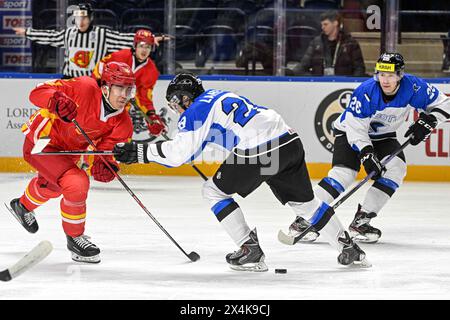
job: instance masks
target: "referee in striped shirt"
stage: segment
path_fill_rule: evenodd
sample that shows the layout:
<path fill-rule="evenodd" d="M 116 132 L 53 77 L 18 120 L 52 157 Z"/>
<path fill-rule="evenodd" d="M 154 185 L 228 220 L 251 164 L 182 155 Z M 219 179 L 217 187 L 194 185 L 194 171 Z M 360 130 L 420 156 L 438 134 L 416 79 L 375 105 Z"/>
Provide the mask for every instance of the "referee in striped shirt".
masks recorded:
<path fill-rule="evenodd" d="M 94 11 L 89 3 L 81 3 L 73 13 L 75 20 L 76 26 L 59 31 L 51 30 L 37 30 L 30 28 L 14 28 L 16 34 L 25 36 L 30 40 L 42 44 L 65 48 L 63 74 L 64 78 L 70 78 L 82 76 L 90 76 L 96 64 L 105 56 L 115 51 L 133 46 L 134 33 L 120 33 L 103 27 L 93 26 Z M 157 44 L 162 39 L 155 39 Z"/>

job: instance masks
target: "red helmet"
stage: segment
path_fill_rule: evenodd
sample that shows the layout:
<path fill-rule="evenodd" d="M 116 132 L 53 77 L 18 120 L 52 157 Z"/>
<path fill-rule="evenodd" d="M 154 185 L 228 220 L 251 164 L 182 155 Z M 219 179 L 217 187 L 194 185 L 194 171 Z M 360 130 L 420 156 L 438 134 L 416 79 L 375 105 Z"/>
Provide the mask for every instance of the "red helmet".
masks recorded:
<path fill-rule="evenodd" d="M 108 85 L 113 85 L 128 86 L 132 87 L 135 86 L 135 78 L 134 74 L 131 69 L 127 64 L 120 62 L 113 62 L 108 63 L 104 66 L 101 78 L 101 84 L 105 83 Z"/>
<path fill-rule="evenodd" d="M 138 29 L 140 30 L 136 31 L 134 38 L 134 47 L 136 47 L 138 43 L 143 42 L 153 46 L 154 44 L 155 46 L 155 38 L 151 31 L 144 29 Z"/>

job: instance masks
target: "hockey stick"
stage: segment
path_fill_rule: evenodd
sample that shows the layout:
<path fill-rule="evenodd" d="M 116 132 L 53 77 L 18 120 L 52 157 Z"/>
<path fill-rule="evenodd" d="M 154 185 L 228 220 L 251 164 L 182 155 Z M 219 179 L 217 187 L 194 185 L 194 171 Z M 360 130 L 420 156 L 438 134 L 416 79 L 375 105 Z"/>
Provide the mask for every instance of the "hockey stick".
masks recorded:
<path fill-rule="evenodd" d="M 118 154 L 111 151 L 98 151 L 76 150 L 65 150 L 45 152 L 41 151 L 50 143 L 50 138 L 48 137 L 42 137 L 37 140 L 32 150 L 31 149 L 31 154 L 36 155 L 114 155 Z"/>
<path fill-rule="evenodd" d="M 134 193 L 123 180 L 120 176 L 103 157 L 101 154 L 100 158 L 123 186 L 128 192 L 132 197 L 145 212 L 155 223 L 166 235 L 190 260 L 194 262 L 201 258 L 195 251 L 188 254 L 184 251 L 181 247 L 170 235 L 157 220 L 144 205 Z M 86 133 L 80 126 L 74 118 L 72 121 L 77 128 L 81 133 L 90 145 L 96 150 L 96 146 Z"/>
<path fill-rule="evenodd" d="M 114 155 L 112 156 L 119 154 L 112 151 L 91 151 L 73 150 L 62 150 L 64 151 L 45 152 L 33 153 L 36 155 Z"/>
<path fill-rule="evenodd" d="M 9 268 L 2 271 L 0 271 L 0 281 L 9 281 L 17 277 L 21 274 L 28 270 L 41 261 L 50 254 L 53 248 L 52 244 L 48 241 L 42 241 L 28 253 L 23 257 L 19 261 Z"/>
<path fill-rule="evenodd" d="M 151 119 L 148 116 L 148 115 L 143 112 L 137 105 L 136 101 L 133 99 L 132 101 L 131 99 L 131 104 L 139 111 L 142 113 L 146 121 L 151 125 L 152 123 Z M 203 179 L 203 180 L 207 181 L 208 179 L 195 164 L 191 163 L 190 164 L 193 168 Z M 162 137 L 167 140 L 171 140 L 165 133 L 161 133 Z"/>
<path fill-rule="evenodd" d="M 368 181 L 375 175 L 375 172 L 371 172 L 353 188 L 340 198 L 335 201 L 331 206 L 334 211 L 345 201 L 358 190 Z M 305 229 L 301 234 L 295 237 L 290 236 L 286 234 L 281 230 L 279 230 L 278 237 L 279 241 L 285 244 L 290 245 L 294 245 L 300 240 L 309 232 L 310 232 L 314 225 L 311 225 Z M 381 162 L 382 168 L 395 157 L 399 154 L 410 144 L 410 140 L 405 141 L 400 147 L 387 158 Z"/>

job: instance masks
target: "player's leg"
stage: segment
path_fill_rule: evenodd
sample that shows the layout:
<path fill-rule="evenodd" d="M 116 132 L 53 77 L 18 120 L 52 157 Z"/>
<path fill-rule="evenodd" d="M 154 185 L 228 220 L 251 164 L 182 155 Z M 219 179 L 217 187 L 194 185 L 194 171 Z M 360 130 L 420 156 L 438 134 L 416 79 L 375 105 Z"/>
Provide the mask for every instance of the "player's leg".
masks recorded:
<path fill-rule="evenodd" d="M 88 236 L 84 235 L 86 215 L 86 203 L 89 187 L 89 179 L 85 171 L 77 167 L 73 167 L 67 171 L 59 178 L 58 182 L 61 187 L 61 191 L 63 196 L 60 202 L 63 229 L 66 235 L 67 241 L 67 247 L 71 254 L 74 261 L 93 263 L 100 263 L 100 249 L 90 241 Z"/>
<path fill-rule="evenodd" d="M 321 200 L 329 204 L 339 197 L 354 181 L 360 169 L 360 161 L 357 152 L 352 149 L 349 145 L 345 134 L 339 133 L 336 137 L 334 144 L 334 149 L 332 163 L 332 169 L 328 172 L 328 176 L 322 179 L 314 188 L 315 195 Z"/>
<path fill-rule="evenodd" d="M 277 174 L 270 178 L 267 182 L 275 195 L 281 203 L 290 205 L 298 216 L 308 219 L 307 222 L 313 226 L 315 231 L 320 231 L 331 245 L 340 252 L 338 262 L 345 265 L 362 262 L 365 258 L 365 254 L 350 238 L 344 230 L 342 225 L 338 218 L 334 215 L 333 209 L 326 203 L 320 200 L 314 195 L 305 161 L 303 148 L 300 139 L 284 147 L 280 151 L 280 158 L 290 158 L 290 165 L 283 169 Z"/>
<path fill-rule="evenodd" d="M 203 189 L 203 198 L 208 201 L 211 209 L 222 226 L 239 248 L 240 249 L 226 256 L 226 260 L 230 267 L 235 270 L 254 271 L 268 271 L 267 267 L 264 262 L 265 257 L 258 240 L 256 229 L 251 230 L 244 218 L 242 210 L 232 197 L 236 192 L 243 197 L 245 197 L 261 185 L 266 177 L 260 175 L 261 169 L 261 163 L 255 158 L 254 162 L 239 157 L 232 153 L 220 167 L 212 178 L 205 183 Z"/>
<path fill-rule="evenodd" d="M 11 211 L 28 232 L 34 233 L 38 231 L 38 226 L 34 212 L 34 210 L 45 203 L 51 198 L 55 198 L 60 196 L 60 189 L 55 180 L 67 169 L 67 165 L 72 163 L 66 159 L 60 159 L 55 156 L 45 157 L 43 156 L 31 155 L 31 151 L 34 145 L 30 140 L 25 139 L 23 150 L 24 159 L 33 167 L 38 171 L 38 175 L 31 180 L 20 198 L 13 199 L 10 203 L 11 207 Z"/>
<path fill-rule="evenodd" d="M 401 185 L 406 174 L 406 163 L 404 154 L 403 152 L 386 164 L 386 171 L 381 178 L 374 182 L 367 192 L 364 201 L 359 205 L 353 221 L 349 227 L 350 234 L 358 241 L 373 243 L 377 241 L 381 236 L 381 231 L 370 224 L 371 219 L 375 218 L 381 210 Z M 378 156 L 382 161 L 400 147 L 399 141 L 393 139 L 387 139 L 379 141 L 373 141 Z"/>
<path fill-rule="evenodd" d="M 11 200 L 10 205 L 11 209 L 24 227 L 28 231 L 31 233 L 37 232 L 39 227 L 35 215 L 34 210 L 45 203 L 52 198 L 56 198 L 60 196 L 60 192 L 56 190 L 52 190 L 47 180 L 43 177 L 38 175 L 31 180 L 27 186 L 22 196 Z"/>

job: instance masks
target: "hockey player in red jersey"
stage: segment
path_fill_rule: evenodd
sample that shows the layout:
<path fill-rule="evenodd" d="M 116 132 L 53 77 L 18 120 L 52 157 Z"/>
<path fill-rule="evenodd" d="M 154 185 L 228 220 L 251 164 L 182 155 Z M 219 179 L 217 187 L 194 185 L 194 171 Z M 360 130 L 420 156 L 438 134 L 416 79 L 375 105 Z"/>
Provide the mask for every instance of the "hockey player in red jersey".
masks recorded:
<path fill-rule="evenodd" d="M 50 199 L 62 196 L 60 203 L 63 229 L 67 236 L 67 248 L 71 251 L 73 260 L 82 262 L 95 263 L 100 262 L 100 249 L 84 234 L 86 214 L 86 202 L 89 186 L 89 178 L 85 171 L 76 166 L 80 156 L 66 155 L 40 155 L 30 153 L 37 142 L 41 137 L 49 137 L 50 141 L 43 151 L 84 150 L 90 145 L 72 121 L 74 118 L 95 144 L 98 150 L 111 150 L 117 142 L 130 141 L 132 134 L 132 123 L 125 110 L 125 106 L 135 93 L 135 77 L 129 66 L 118 62 L 111 62 L 106 65 L 99 83 L 91 77 L 84 76 L 67 80 L 57 80 L 41 84 L 31 91 L 30 101 L 39 108 L 23 126 L 22 130 L 26 136 L 23 148 L 24 159 L 37 170 L 37 175 L 30 181 L 23 195 L 11 201 L 11 211 L 28 232 L 33 233 L 38 232 L 38 225 L 33 211 Z M 115 176 L 99 157 L 95 157 L 90 172 L 94 179 L 101 182 L 111 182 Z M 103 156 L 117 172 L 119 167 L 112 156 Z"/>
<path fill-rule="evenodd" d="M 168 129 L 159 115 L 156 113 L 152 99 L 153 88 L 159 76 L 159 72 L 150 56 L 151 52 L 155 51 L 156 43 L 154 35 L 149 30 L 141 29 L 136 32 L 134 39 L 134 46 L 130 49 L 122 49 L 104 57 L 96 66 L 93 72 L 92 76 L 99 80 L 101 76 L 106 62 L 116 61 L 125 63 L 130 66 L 136 77 L 136 96 L 135 100 L 137 105 L 143 113 L 147 115 L 150 120 L 148 127 L 149 132 L 156 137 Z"/>

